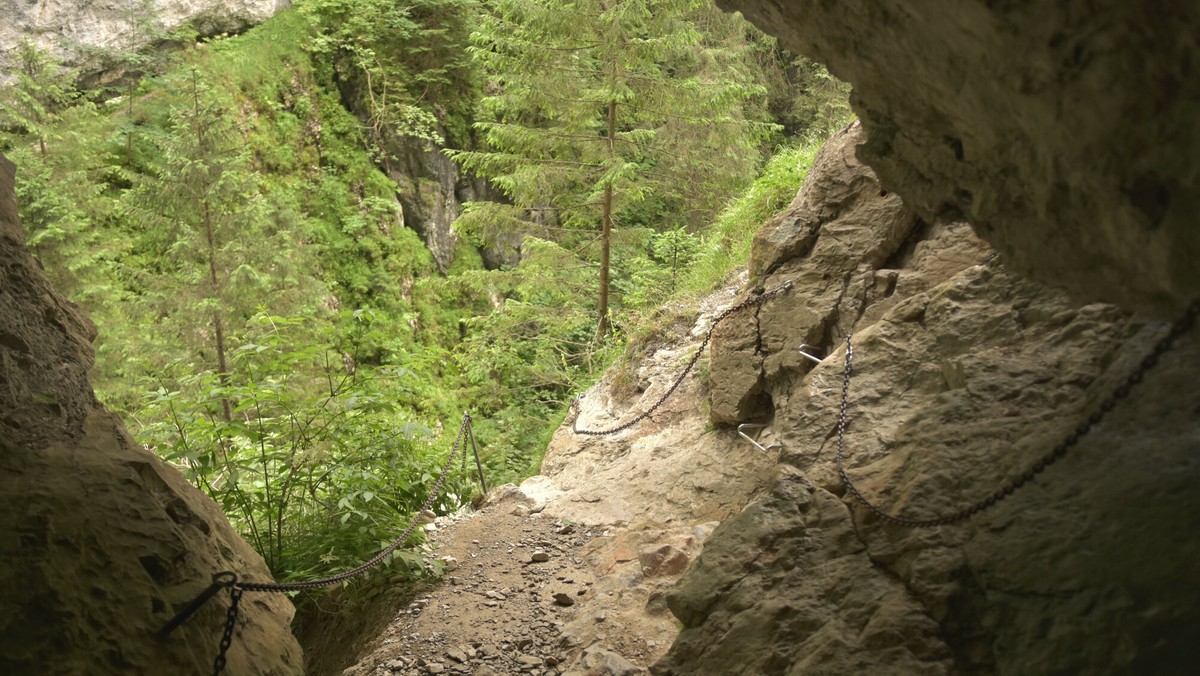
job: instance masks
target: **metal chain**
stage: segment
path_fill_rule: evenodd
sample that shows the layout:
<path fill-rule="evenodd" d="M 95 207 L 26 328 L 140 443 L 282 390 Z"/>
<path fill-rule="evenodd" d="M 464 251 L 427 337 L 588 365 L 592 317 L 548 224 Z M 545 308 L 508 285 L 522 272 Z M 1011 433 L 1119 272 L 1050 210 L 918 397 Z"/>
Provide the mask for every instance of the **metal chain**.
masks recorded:
<path fill-rule="evenodd" d="M 1146 373 L 1155 366 L 1163 355 L 1174 347 L 1177 340 L 1191 329 L 1200 313 L 1200 300 L 1196 300 L 1142 360 L 1133 372 L 1100 403 L 1096 411 L 1021 475 L 978 502 L 945 516 L 926 519 L 912 519 L 893 515 L 868 500 L 850 478 L 844 466 L 844 435 L 848 424 L 849 390 L 852 372 L 853 349 L 850 334 L 846 338 L 846 351 L 841 401 L 837 429 L 838 438 L 836 456 L 837 469 L 844 484 L 856 500 L 885 521 L 909 527 L 929 527 L 953 524 L 971 517 L 995 505 L 1032 480 L 1051 465 L 1059 460 L 1105 417 L 1119 401 L 1127 397 L 1135 386 L 1142 381 Z"/>
<path fill-rule="evenodd" d="M 226 665 L 226 653 L 231 646 L 238 617 L 238 607 L 243 591 L 234 582 L 230 587 L 230 593 L 231 603 L 227 613 L 227 619 L 223 635 L 219 645 L 219 650 L 213 664 L 213 676 L 220 676 Z"/>
<path fill-rule="evenodd" d="M 761 305 L 771 298 L 792 288 L 792 282 L 788 281 L 772 291 L 756 295 L 723 311 L 713 322 L 696 352 L 676 379 L 662 396 L 646 410 L 634 418 L 611 428 L 596 430 L 582 430 L 578 428 L 578 409 L 571 428 L 575 434 L 591 436 L 607 436 L 629 429 L 652 415 L 677 389 L 698 361 L 709 342 L 718 324 L 732 314 L 747 308 Z M 572 403 L 572 407 L 577 409 L 579 400 L 578 398 Z"/>
<path fill-rule="evenodd" d="M 423 513 L 429 510 L 441 491 L 465 436 L 470 435 L 473 443 L 472 419 L 468 412 L 464 412 L 462 423 L 450 453 L 432 490 L 403 533 L 390 545 L 369 560 L 352 569 L 336 575 L 309 581 L 286 583 L 240 582 L 236 573 L 225 571 L 215 574 L 211 585 L 188 604 L 157 633 L 160 638 L 164 638 L 193 615 L 196 611 L 222 588 L 230 588 L 231 604 L 227 614 L 227 621 L 214 664 L 214 676 L 219 676 L 226 666 L 226 654 L 232 643 L 238 615 L 238 607 L 243 592 L 286 592 L 307 590 L 325 587 L 350 579 L 376 566 L 406 542 L 416 527 Z M 465 474 L 465 448 L 462 467 Z M 482 467 L 479 474 L 482 482 Z"/>
<path fill-rule="evenodd" d="M 404 532 L 390 545 L 369 560 L 352 569 L 336 575 L 309 581 L 286 583 L 243 582 L 238 584 L 244 591 L 263 592 L 284 592 L 308 590 L 329 586 L 353 578 L 374 567 L 405 543 L 416 527 L 423 512 L 427 511 L 439 495 L 457 454 L 465 433 L 470 429 L 472 422 L 471 416 L 465 411 L 461 425 L 449 456 L 432 490 L 422 506 L 413 517 Z"/>

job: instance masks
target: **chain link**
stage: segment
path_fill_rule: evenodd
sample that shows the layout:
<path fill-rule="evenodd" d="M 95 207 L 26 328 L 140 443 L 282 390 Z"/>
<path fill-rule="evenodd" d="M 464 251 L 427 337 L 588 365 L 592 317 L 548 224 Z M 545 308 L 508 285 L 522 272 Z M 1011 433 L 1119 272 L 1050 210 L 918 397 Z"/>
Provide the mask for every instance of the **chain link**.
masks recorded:
<path fill-rule="evenodd" d="M 428 511 L 439 495 L 466 433 L 472 426 L 472 417 L 464 411 L 462 422 L 450 454 L 433 488 L 422 506 L 413 517 L 404 532 L 390 545 L 369 560 L 352 569 L 336 575 L 309 581 L 281 583 L 243 582 L 239 586 L 246 591 L 261 592 L 284 592 L 308 590 L 325 587 L 351 579 L 376 566 L 406 542 L 408 538 L 416 528 L 422 513 Z"/>
<path fill-rule="evenodd" d="M 226 665 L 226 654 L 232 643 L 238 617 L 238 609 L 243 590 L 234 582 L 229 586 L 231 603 L 227 613 L 227 619 L 222 638 L 219 645 L 219 650 L 213 664 L 213 676 L 220 676 Z"/>
<path fill-rule="evenodd" d="M 451 452 L 433 488 L 421 508 L 414 516 L 401 536 L 389 546 L 367 561 L 352 569 L 336 575 L 309 581 L 286 583 L 239 582 L 237 574 L 227 571 L 214 575 L 213 585 L 196 599 L 159 633 L 165 635 L 194 612 L 204 602 L 212 596 L 213 590 L 226 585 L 230 589 L 231 603 L 227 616 L 227 620 L 213 669 L 214 676 L 220 676 L 226 665 L 226 654 L 232 643 L 238 615 L 238 608 L 241 597 L 245 591 L 260 592 L 284 592 L 308 590 L 325 587 L 351 579 L 374 567 L 405 543 L 416 527 L 423 513 L 428 510 L 439 495 L 466 434 L 472 434 L 472 420 L 469 413 L 464 412 L 463 419 Z M 465 449 L 462 467 L 465 473 Z"/>
<path fill-rule="evenodd" d="M 1177 340 L 1191 329 L 1200 313 L 1200 299 L 1192 304 L 1142 360 L 1132 373 L 1101 402 L 1095 411 L 1052 449 L 1020 475 L 978 502 L 944 516 L 926 519 L 914 519 L 892 515 L 868 499 L 851 480 L 844 466 L 845 431 L 848 425 L 849 391 L 852 372 L 853 349 L 851 336 L 847 334 L 842 392 L 837 431 L 836 463 L 838 472 L 845 486 L 857 501 L 883 520 L 908 527 L 931 527 L 953 524 L 974 516 L 998 503 L 1026 484 L 1063 457 L 1114 408 L 1119 401 L 1127 397 L 1135 386 L 1142 381 L 1146 373 L 1155 366 L 1163 355 L 1174 347 Z"/>
<path fill-rule="evenodd" d="M 729 316 L 746 308 L 760 306 L 768 300 L 792 288 L 792 281 L 787 281 L 772 291 L 758 294 L 723 311 L 713 322 L 696 352 L 682 371 L 662 396 L 646 410 L 634 418 L 613 427 L 599 430 L 581 430 L 578 426 L 578 397 L 572 404 L 572 408 L 576 409 L 576 416 L 572 423 L 572 429 L 575 434 L 590 436 L 607 436 L 629 429 L 652 415 L 678 388 L 702 355 L 718 325 Z"/>

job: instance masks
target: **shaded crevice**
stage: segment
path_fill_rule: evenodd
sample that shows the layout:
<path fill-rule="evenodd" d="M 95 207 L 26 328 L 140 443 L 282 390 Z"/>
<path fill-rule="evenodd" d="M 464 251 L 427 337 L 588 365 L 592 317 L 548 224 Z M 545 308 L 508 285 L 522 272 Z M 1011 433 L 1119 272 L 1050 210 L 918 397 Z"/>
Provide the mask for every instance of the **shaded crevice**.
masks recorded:
<path fill-rule="evenodd" d="M 744 410 L 749 411 L 750 415 L 746 416 L 739 422 L 757 422 L 766 417 L 773 419 L 775 414 L 775 403 L 768 384 L 768 377 L 766 371 L 766 359 L 769 353 L 764 349 L 760 314 L 761 306 L 754 308 L 751 314 L 754 325 L 754 344 L 753 348 L 757 363 L 757 372 L 756 384 L 747 396 L 748 404 Z"/>
<path fill-rule="evenodd" d="M 932 224 L 918 217 L 914 225 L 895 251 L 886 259 L 879 269 L 883 270 L 887 269 L 895 270 L 912 268 L 913 260 L 918 243 L 930 239 L 933 228 Z"/>

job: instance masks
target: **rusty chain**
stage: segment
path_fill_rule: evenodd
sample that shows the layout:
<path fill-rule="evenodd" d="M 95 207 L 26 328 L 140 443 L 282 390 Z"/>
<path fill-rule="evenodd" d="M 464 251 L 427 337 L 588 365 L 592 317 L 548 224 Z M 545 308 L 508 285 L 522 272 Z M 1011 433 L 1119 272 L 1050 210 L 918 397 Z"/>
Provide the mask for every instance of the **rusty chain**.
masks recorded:
<path fill-rule="evenodd" d="M 665 392 L 647 409 L 636 417 L 613 427 L 599 430 L 581 430 L 578 426 L 578 411 L 579 397 L 572 402 L 572 408 L 576 409 L 576 416 L 572 423 L 572 429 L 575 434 L 590 436 L 606 436 L 618 433 L 634 426 L 652 415 L 678 388 L 702 355 L 718 325 L 729 316 L 744 309 L 761 305 L 771 298 L 792 288 L 793 283 L 789 280 L 771 291 L 757 294 L 738 304 L 731 306 L 718 315 L 706 333 L 698 349 L 679 375 Z"/>
<path fill-rule="evenodd" d="M 1172 326 L 1166 335 L 1158 341 L 1130 375 L 1105 398 L 1088 418 L 1022 474 L 981 500 L 945 516 L 926 519 L 912 519 L 891 514 L 869 500 L 853 482 L 846 471 L 844 463 L 845 430 L 848 425 L 849 393 L 852 371 L 853 348 L 851 336 L 847 334 L 841 401 L 837 429 L 836 466 L 842 481 L 854 499 L 883 520 L 908 527 L 931 527 L 953 524 L 971 517 L 995 505 L 1032 480 L 1051 465 L 1058 461 L 1101 421 L 1121 400 L 1126 398 L 1132 390 L 1157 363 L 1164 354 L 1173 348 L 1177 340 L 1191 329 L 1200 313 L 1200 299 L 1192 304 Z"/>

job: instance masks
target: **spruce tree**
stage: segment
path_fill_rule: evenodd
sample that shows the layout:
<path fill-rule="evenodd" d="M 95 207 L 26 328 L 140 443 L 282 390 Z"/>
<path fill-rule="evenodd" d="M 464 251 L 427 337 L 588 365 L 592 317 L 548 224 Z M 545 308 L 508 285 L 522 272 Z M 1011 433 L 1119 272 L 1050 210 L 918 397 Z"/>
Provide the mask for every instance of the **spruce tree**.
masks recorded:
<path fill-rule="evenodd" d="M 10 131 L 26 134 L 36 139 L 41 156 L 47 155 L 47 134 L 59 112 L 66 107 L 75 96 L 72 77 L 63 71 L 58 62 L 46 52 L 27 40 L 22 40 L 17 48 L 17 81 L 0 92 L 0 123 Z"/>
<path fill-rule="evenodd" d="M 102 233 L 98 225 L 106 203 L 103 182 L 105 155 L 88 134 L 99 122 L 96 107 L 74 85 L 76 74 L 62 67 L 53 56 L 26 40 L 17 47 L 17 81 L 0 90 L 0 147 L 19 168 L 16 190 L 27 241 L 46 269 L 57 288 L 95 314 L 99 303 L 109 299 L 112 292 L 112 261 L 119 259 L 124 246 L 123 237 Z"/>
<path fill-rule="evenodd" d="M 705 223 L 732 192 L 750 180 L 757 158 L 756 143 L 766 128 L 744 114 L 750 99 L 761 94 L 745 56 L 744 27 L 740 18 L 723 15 L 708 3 L 691 0 L 497 0 L 472 37 L 472 53 L 489 79 L 487 96 L 482 100 L 483 119 L 476 124 L 486 143 L 486 149 L 451 153 L 464 168 L 489 179 L 509 196 L 513 204 L 479 203 L 469 205 L 456 227 L 483 240 L 515 229 L 532 233 L 548 212 L 562 229 L 598 229 L 599 271 L 597 338 L 608 332 L 611 245 L 614 227 L 639 217 L 638 206 L 652 199 L 669 217 L 647 224 L 661 229 Z"/>
<path fill-rule="evenodd" d="M 193 68 L 187 76 L 174 81 L 175 98 L 168 129 L 153 138 L 159 160 L 145 177 L 124 197 L 125 216 L 139 232 L 140 248 L 148 255 L 144 301 L 160 322 L 159 336 L 174 335 L 177 343 L 150 347 L 147 351 L 160 355 L 157 359 L 197 358 L 217 375 L 220 385 L 231 386 L 230 338 L 261 307 L 282 314 L 293 313 L 305 302 L 302 296 L 309 283 L 299 259 L 304 250 L 294 241 L 275 241 L 287 235 L 275 228 L 261 195 L 261 179 L 253 166 L 232 102 L 213 93 L 199 70 Z M 221 416 L 228 423 L 232 418 L 232 402 L 223 398 Z"/>

